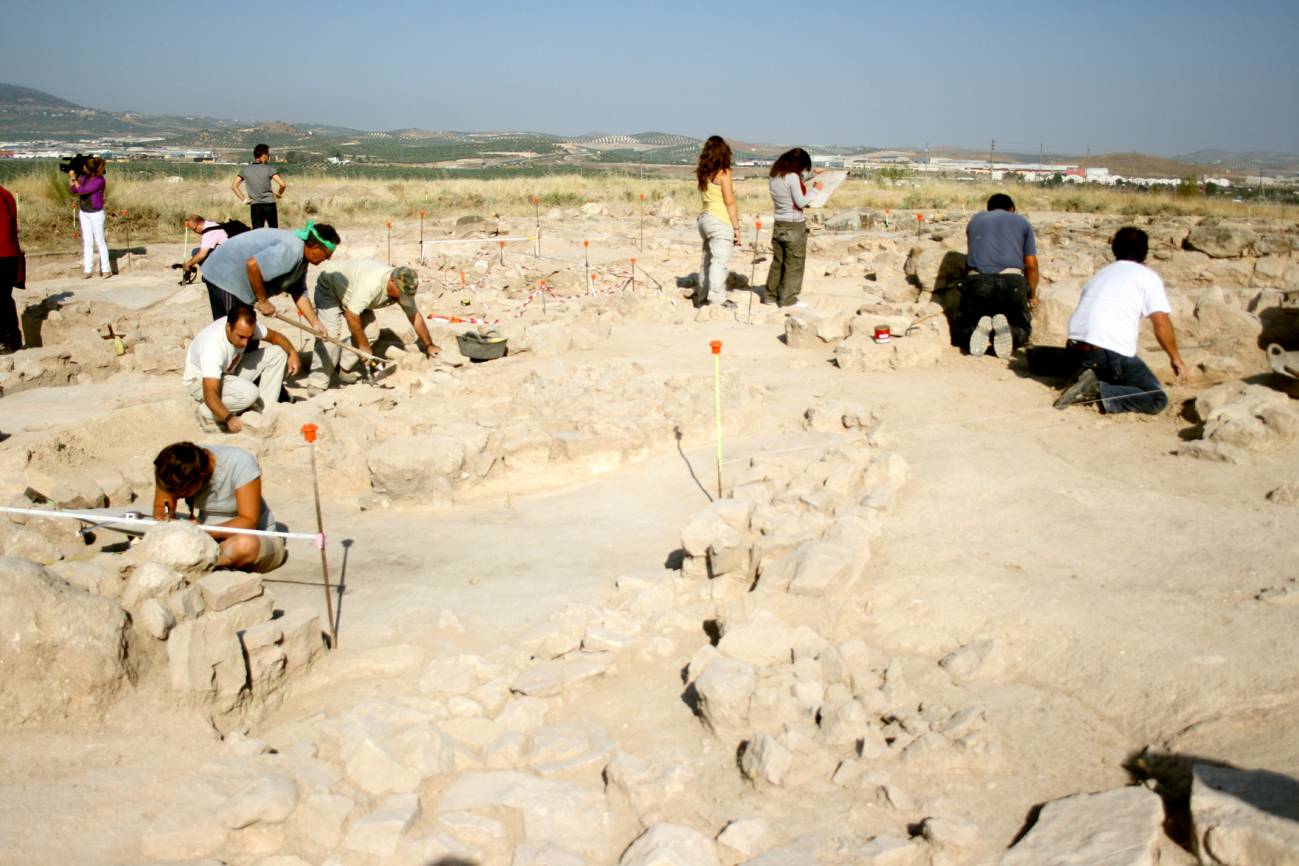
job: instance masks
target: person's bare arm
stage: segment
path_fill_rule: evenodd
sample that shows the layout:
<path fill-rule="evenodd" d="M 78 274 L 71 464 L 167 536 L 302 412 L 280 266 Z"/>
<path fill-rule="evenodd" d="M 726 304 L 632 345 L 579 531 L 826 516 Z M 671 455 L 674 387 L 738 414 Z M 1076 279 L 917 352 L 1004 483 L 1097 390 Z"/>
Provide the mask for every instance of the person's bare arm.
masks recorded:
<path fill-rule="evenodd" d="M 250 287 L 255 297 L 255 308 L 264 315 L 273 316 L 276 311 L 274 306 L 269 300 L 267 295 L 263 276 L 257 261 L 253 256 L 246 260 L 246 272 Z"/>
<path fill-rule="evenodd" d="M 252 201 L 246 194 L 243 188 L 243 177 L 237 174 L 231 185 L 231 190 L 243 204 L 248 204 Z"/>
<path fill-rule="evenodd" d="M 1026 255 L 1024 258 L 1024 270 L 1025 276 L 1029 289 L 1028 296 L 1030 307 L 1036 307 L 1039 299 L 1038 288 L 1040 277 L 1040 273 L 1037 256 L 1035 255 Z"/>
<path fill-rule="evenodd" d="M 1158 343 L 1168 356 L 1174 373 L 1179 381 L 1185 381 L 1187 372 L 1186 364 L 1180 355 L 1176 342 L 1175 332 L 1169 314 L 1162 312 L 1156 312 L 1151 314 L 1150 318 L 1156 339 Z"/>
<path fill-rule="evenodd" d="M 266 341 L 284 351 L 287 357 L 287 374 L 295 377 L 301 369 L 301 359 L 296 349 L 284 334 L 268 328 Z"/>
<path fill-rule="evenodd" d="M 184 269 L 189 270 L 199 265 L 207 258 L 213 247 L 199 249 L 197 253 L 186 260 L 183 264 Z"/>
<path fill-rule="evenodd" d="M 287 188 L 286 184 L 278 173 L 274 174 L 270 179 L 278 185 L 278 189 L 275 193 L 275 197 L 278 199 L 282 196 Z"/>
<path fill-rule="evenodd" d="M 318 335 L 326 336 L 326 329 L 317 316 L 316 311 L 312 303 L 304 291 L 295 301 L 295 305 L 298 310 Z"/>
<path fill-rule="evenodd" d="M 734 230 L 734 243 L 738 245 L 740 241 L 740 221 L 733 183 L 732 171 L 728 169 L 719 173 L 719 184 L 722 190 L 724 202 Z"/>
<path fill-rule="evenodd" d="M 239 432 L 241 428 L 241 421 L 224 404 L 221 398 L 222 384 L 222 378 L 203 378 L 202 385 L 204 403 L 212 413 L 217 423 L 225 427 L 228 432 L 235 433 Z"/>
<path fill-rule="evenodd" d="M 435 345 L 424 321 L 418 312 L 410 315 L 410 321 L 416 332 L 418 339 L 422 340 L 425 347 L 425 353 L 430 358 L 435 358 L 440 352 L 440 347 Z"/>
<path fill-rule="evenodd" d="M 351 336 L 353 345 L 361 351 L 372 354 L 371 346 L 364 332 L 364 327 L 359 315 L 347 308 L 343 308 L 344 318 Z"/>

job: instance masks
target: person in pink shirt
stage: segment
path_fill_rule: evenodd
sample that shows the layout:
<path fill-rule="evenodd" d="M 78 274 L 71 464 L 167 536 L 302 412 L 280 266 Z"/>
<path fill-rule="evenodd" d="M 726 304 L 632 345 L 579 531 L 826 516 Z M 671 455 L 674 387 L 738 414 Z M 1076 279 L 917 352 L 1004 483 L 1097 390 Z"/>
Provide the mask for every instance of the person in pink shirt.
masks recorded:
<path fill-rule="evenodd" d="M 104 212 L 106 183 L 104 177 L 105 163 L 102 158 L 92 156 L 86 159 L 82 174 L 69 170 L 71 192 L 78 194 L 80 228 L 83 240 L 83 265 L 85 279 L 93 277 L 94 253 L 96 247 L 99 253 L 102 278 L 109 278 L 112 274 L 109 253 L 104 234 L 105 216 Z"/>
<path fill-rule="evenodd" d="M 21 348 L 21 332 L 15 304 L 12 297 L 13 287 L 22 285 L 21 264 L 21 249 L 18 236 L 17 206 L 13 195 L 0 185 L 0 353 L 15 352 Z"/>

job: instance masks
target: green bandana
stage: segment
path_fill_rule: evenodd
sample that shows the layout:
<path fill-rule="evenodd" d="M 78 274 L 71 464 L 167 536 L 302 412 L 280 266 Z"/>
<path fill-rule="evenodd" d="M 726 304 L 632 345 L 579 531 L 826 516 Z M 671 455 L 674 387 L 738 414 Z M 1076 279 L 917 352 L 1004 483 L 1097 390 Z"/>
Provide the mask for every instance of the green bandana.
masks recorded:
<path fill-rule="evenodd" d="M 315 231 L 315 222 L 309 220 L 304 228 L 294 232 L 297 237 L 305 242 L 312 239 L 331 253 L 336 250 L 336 244 L 325 240 Z"/>

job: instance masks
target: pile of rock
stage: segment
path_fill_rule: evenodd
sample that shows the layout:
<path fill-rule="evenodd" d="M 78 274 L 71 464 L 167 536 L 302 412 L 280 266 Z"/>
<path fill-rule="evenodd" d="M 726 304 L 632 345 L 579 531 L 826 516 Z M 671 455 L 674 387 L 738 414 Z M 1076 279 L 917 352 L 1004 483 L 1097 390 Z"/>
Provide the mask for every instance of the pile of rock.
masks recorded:
<path fill-rule="evenodd" d="M 101 709 L 126 683 L 145 673 L 153 661 L 165 654 L 171 687 L 221 717 L 274 697 L 289 676 L 307 667 L 324 645 L 319 617 L 309 610 L 277 611 L 258 574 L 214 569 L 218 545 L 206 534 L 190 524 L 157 525 L 126 556 L 102 553 L 90 559 L 58 562 L 48 569 L 30 561 L 7 556 L 0 570 L 14 604 L 5 607 L 22 639 L 6 645 L 15 675 L 0 682 L 0 695 L 20 722 L 65 712 L 82 705 Z M 32 690 L 28 677 L 54 669 L 57 687 Z M 28 526 L 21 532 L 40 536 Z"/>
<path fill-rule="evenodd" d="M 830 310 L 820 311 L 807 310 L 788 316 L 785 321 L 785 342 L 792 348 L 832 349 L 835 363 L 840 369 L 857 372 L 936 366 L 951 349 L 946 321 L 939 306 L 933 303 L 904 305 L 892 304 L 876 299 L 851 312 Z M 888 326 L 890 337 L 877 343 L 875 335 L 879 326 Z"/>
<path fill-rule="evenodd" d="M 1177 451 L 1183 455 L 1234 463 L 1248 463 L 1253 454 L 1268 453 L 1284 447 L 1299 437 L 1299 406 L 1286 394 L 1263 385 L 1229 382 L 1208 389 L 1200 394 L 1194 402 L 1195 414 L 1203 425 L 1201 438 L 1183 444 Z"/>

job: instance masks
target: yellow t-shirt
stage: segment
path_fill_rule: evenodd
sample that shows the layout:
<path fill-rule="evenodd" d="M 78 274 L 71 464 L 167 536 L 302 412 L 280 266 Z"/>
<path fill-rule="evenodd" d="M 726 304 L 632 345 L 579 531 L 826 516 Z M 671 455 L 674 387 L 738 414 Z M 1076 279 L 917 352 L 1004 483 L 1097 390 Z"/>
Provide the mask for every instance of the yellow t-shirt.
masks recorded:
<path fill-rule="evenodd" d="M 721 185 L 709 182 L 706 187 L 701 193 L 701 198 L 703 213 L 712 215 L 728 225 L 732 223 L 725 202 Z"/>

